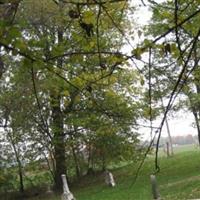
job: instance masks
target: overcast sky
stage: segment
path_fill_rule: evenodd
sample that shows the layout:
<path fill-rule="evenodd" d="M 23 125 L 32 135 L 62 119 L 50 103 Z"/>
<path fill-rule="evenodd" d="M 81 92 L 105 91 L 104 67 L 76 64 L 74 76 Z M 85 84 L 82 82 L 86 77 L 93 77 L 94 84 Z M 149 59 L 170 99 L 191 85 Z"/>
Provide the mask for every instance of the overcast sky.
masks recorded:
<path fill-rule="evenodd" d="M 179 111 L 173 118 L 168 118 L 168 122 L 170 130 L 171 136 L 181 136 L 181 135 L 185 136 L 190 134 L 193 135 L 197 135 L 197 131 L 192 125 L 194 122 L 194 118 L 192 114 L 188 111 L 188 112 Z M 140 128 L 139 131 L 144 139 L 149 139 L 150 137 L 150 129 L 148 128 Z M 162 136 L 167 137 L 167 132 L 166 125 L 164 125 L 162 131 Z M 161 118 L 155 121 L 154 120 L 153 126 L 157 127 L 159 126 L 161 122 Z M 144 125 L 149 125 L 149 123 L 148 123 Z"/>

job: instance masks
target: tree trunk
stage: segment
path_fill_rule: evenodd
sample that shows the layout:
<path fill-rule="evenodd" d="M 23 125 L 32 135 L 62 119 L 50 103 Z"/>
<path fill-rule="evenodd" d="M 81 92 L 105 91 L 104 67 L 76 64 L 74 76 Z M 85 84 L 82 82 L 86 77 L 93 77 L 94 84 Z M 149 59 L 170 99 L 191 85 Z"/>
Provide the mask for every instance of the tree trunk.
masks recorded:
<path fill-rule="evenodd" d="M 61 100 L 60 91 L 53 91 L 56 93 L 51 94 L 52 104 L 51 103 L 52 113 L 52 121 L 54 137 L 53 139 L 54 147 L 54 155 L 56 168 L 55 175 L 55 189 L 59 191 L 62 190 L 62 180 L 61 176 L 62 174 L 66 174 L 66 164 L 65 149 L 65 145 L 64 126 L 64 120 L 63 115 L 61 109 Z M 58 27 L 57 34 L 58 40 L 58 44 L 62 43 L 63 41 L 63 31 L 62 27 Z M 62 68 L 63 63 L 63 59 L 62 57 L 57 59 L 57 66 L 58 68 Z M 62 3 L 63 2 L 59 1 L 59 7 L 61 13 L 62 7 Z"/>
<path fill-rule="evenodd" d="M 200 114 L 200 110 L 199 106 L 193 105 L 192 99 L 190 95 L 188 95 L 189 100 L 190 102 L 190 106 L 195 119 L 195 121 L 197 128 L 198 139 L 199 145 L 200 147 L 200 127 L 199 120 Z M 196 93 L 199 94 L 200 94 L 200 88 L 196 83 Z"/>
<path fill-rule="evenodd" d="M 106 171 L 106 162 L 105 155 L 106 154 L 102 153 L 102 171 Z"/>
<path fill-rule="evenodd" d="M 166 142 L 166 149 L 167 157 L 169 157 L 170 156 L 169 143 L 170 142 Z"/>
<path fill-rule="evenodd" d="M 200 145 L 200 126 L 197 112 L 192 108 L 192 112 L 194 116 L 196 125 L 197 127 L 197 131 L 198 137 L 199 147 Z"/>
<path fill-rule="evenodd" d="M 19 150 L 17 150 L 16 145 L 14 141 L 12 135 L 11 137 L 11 133 L 8 133 L 8 135 L 10 139 L 12 146 L 14 150 L 15 157 L 17 162 L 18 168 L 19 182 L 20 180 L 19 185 L 19 192 L 22 193 L 24 192 L 24 186 L 23 179 L 22 166 L 19 156 Z"/>
<path fill-rule="evenodd" d="M 18 166 L 18 172 L 20 183 L 19 188 L 19 192 L 22 193 L 24 192 L 24 188 L 23 179 L 22 167 L 21 162 L 19 158 L 16 150 L 15 145 L 13 145 L 14 149 L 17 162 Z"/>
<path fill-rule="evenodd" d="M 87 174 L 89 175 L 94 174 L 94 169 L 93 154 L 93 150 L 92 145 L 89 141 L 88 148 L 88 165 Z"/>
<path fill-rule="evenodd" d="M 171 135 L 168 122 L 167 118 L 167 116 L 165 121 L 168 135 L 169 142 L 171 153 L 172 156 L 174 153 L 173 148 L 173 144 Z M 163 99 L 161 95 L 161 101 L 163 112 L 165 112 L 165 109 Z M 156 80 L 158 87 L 159 91 L 161 91 L 158 80 L 158 78 L 156 78 Z"/>
<path fill-rule="evenodd" d="M 169 127 L 169 125 L 167 117 L 166 118 L 165 123 L 166 125 L 168 136 L 169 141 L 168 146 L 170 146 L 170 153 L 173 157 L 174 154 L 173 147 L 172 139 Z M 161 101 L 163 109 L 164 113 L 165 111 L 164 103 L 162 98 L 161 96 Z"/>
<path fill-rule="evenodd" d="M 80 169 L 78 159 L 76 153 L 75 148 L 72 144 L 72 148 L 71 146 L 73 155 L 75 165 L 77 178 L 81 177 L 80 176 Z"/>
<path fill-rule="evenodd" d="M 60 96 L 58 95 L 51 95 L 51 100 L 52 100 L 51 104 L 52 114 L 52 125 L 53 135 L 54 155 L 55 163 L 56 167 L 55 172 L 55 189 L 58 190 L 62 190 L 62 181 L 61 176 L 62 174 L 66 174 L 65 151 L 65 140 L 63 126 L 63 116 L 60 107 Z"/>
<path fill-rule="evenodd" d="M 199 105 L 197 111 L 195 111 L 195 109 L 193 109 L 193 113 L 195 118 L 195 120 L 197 127 L 197 131 L 198 135 L 199 147 L 200 145 L 200 126 L 199 122 L 200 114 L 200 110 Z M 197 83 L 196 85 L 196 89 L 198 96 L 200 93 L 200 87 Z"/>
<path fill-rule="evenodd" d="M 167 116 L 165 121 L 167 129 L 167 130 L 169 142 L 170 149 L 170 153 L 173 157 L 174 153 L 173 148 L 173 144 L 171 134 L 170 132 Z"/>
<path fill-rule="evenodd" d="M 22 170 L 22 166 L 20 160 L 16 161 L 18 162 L 18 167 L 20 182 L 20 193 L 23 193 L 24 191 L 23 177 Z"/>
<path fill-rule="evenodd" d="M 91 161 L 92 154 L 91 150 L 92 152 L 91 147 L 90 141 L 88 144 L 88 149 L 87 147 L 88 153 L 88 171 L 91 167 Z"/>

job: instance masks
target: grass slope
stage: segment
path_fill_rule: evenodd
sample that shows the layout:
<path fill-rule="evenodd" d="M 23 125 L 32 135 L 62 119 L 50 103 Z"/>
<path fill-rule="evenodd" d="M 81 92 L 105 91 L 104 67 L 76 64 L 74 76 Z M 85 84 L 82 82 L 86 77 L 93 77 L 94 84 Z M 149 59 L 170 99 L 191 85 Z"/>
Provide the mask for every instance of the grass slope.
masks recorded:
<path fill-rule="evenodd" d="M 126 166 L 113 170 L 113 173 L 115 177 L 117 184 L 116 188 L 110 188 L 106 186 L 103 181 L 103 177 L 99 175 L 95 177 L 89 177 L 85 178 L 78 183 L 72 190 L 73 193 L 78 200 L 144 200 L 148 200 L 152 199 L 150 182 L 149 178 L 152 173 L 154 169 L 154 158 L 150 157 L 145 162 L 141 172 L 135 184 L 132 184 L 134 179 L 135 174 L 136 164 L 130 164 Z M 190 146 L 186 146 L 184 147 L 177 147 L 175 153 L 174 157 L 167 158 L 161 154 L 160 163 L 161 171 L 157 175 L 158 182 L 162 199 L 170 200 L 181 199 L 179 200 L 190 199 L 200 199 L 200 150 L 194 147 Z M 41 199 L 56 200 L 60 199 L 60 195 L 59 197 L 45 198 L 39 198 Z"/>

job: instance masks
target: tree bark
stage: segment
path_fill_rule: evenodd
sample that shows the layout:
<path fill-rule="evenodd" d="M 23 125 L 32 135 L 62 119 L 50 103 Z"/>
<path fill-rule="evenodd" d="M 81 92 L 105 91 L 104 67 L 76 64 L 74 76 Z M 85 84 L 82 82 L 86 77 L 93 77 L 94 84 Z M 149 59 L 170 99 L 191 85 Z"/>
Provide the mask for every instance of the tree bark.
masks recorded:
<path fill-rule="evenodd" d="M 200 109 L 198 105 L 193 105 L 192 99 L 190 95 L 188 95 L 189 100 L 190 102 L 190 106 L 195 119 L 195 121 L 197 128 L 198 139 L 199 145 L 200 147 L 200 126 L 199 122 L 200 114 Z M 196 92 L 199 96 L 200 92 L 200 86 L 197 84 L 195 84 L 196 88 Z"/>
<path fill-rule="evenodd" d="M 167 117 L 165 121 L 167 130 L 169 141 L 170 149 L 170 153 L 173 157 L 174 153 L 173 148 L 173 144 L 171 135 L 168 122 L 168 121 Z"/>
<path fill-rule="evenodd" d="M 199 147 L 200 145 L 200 126 L 199 122 L 200 114 L 200 108 L 199 105 L 197 110 L 196 112 L 194 108 L 193 113 L 195 117 L 195 121 L 197 126 L 197 131 L 198 135 Z M 200 87 L 197 83 L 196 85 L 196 89 L 198 96 L 200 93 Z"/>
<path fill-rule="evenodd" d="M 174 154 L 173 147 L 172 139 L 171 135 L 168 121 L 167 116 L 165 122 L 166 126 L 168 135 L 169 142 L 168 144 L 170 147 L 170 153 L 173 157 Z M 161 101 L 163 109 L 164 113 L 165 112 L 164 101 L 163 103 L 163 99 L 161 96 Z"/>
<path fill-rule="evenodd" d="M 200 145 L 200 126 L 197 112 L 192 108 L 192 112 L 194 116 L 196 125 L 197 127 L 197 131 L 198 137 L 199 147 Z"/>
<path fill-rule="evenodd" d="M 166 149 L 167 157 L 169 157 L 170 156 L 169 143 L 170 142 L 166 142 Z"/>
<path fill-rule="evenodd" d="M 106 154 L 102 153 L 102 171 L 105 171 L 106 169 L 106 162 L 105 155 Z"/>
<path fill-rule="evenodd" d="M 22 166 L 21 161 L 19 157 L 19 152 L 16 147 L 16 145 L 14 141 L 12 136 L 10 134 L 12 133 L 8 133 L 12 146 L 14 150 L 15 157 L 17 162 L 18 169 L 19 181 L 20 181 L 19 184 L 19 192 L 22 193 L 24 192 L 24 188 L 23 177 Z"/>
<path fill-rule="evenodd" d="M 80 169 L 78 159 L 76 153 L 75 148 L 72 144 L 72 148 L 71 146 L 73 155 L 75 165 L 77 178 L 81 177 L 80 176 Z"/>
<path fill-rule="evenodd" d="M 53 140 L 54 146 L 54 155 L 56 168 L 55 175 L 55 189 L 59 191 L 62 190 L 62 180 L 61 176 L 62 174 L 66 174 L 67 167 L 66 166 L 65 147 L 64 125 L 64 118 L 63 114 L 61 110 L 61 98 L 60 94 L 55 94 L 58 92 L 56 92 L 51 95 L 52 102 L 53 101 L 51 106 L 52 110 L 52 120 L 54 136 Z M 57 33 L 58 43 L 59 44 L 63 42 L 63 31 L 62 27 L 58 27 Z M 57 62 L 57 66 L 58 68 L 62 68 L 63 62 L 63 58 L 58 58 Z M 63 2 L 59 1 L 59 7 L 61 13 L 62 7 L 62 3 Z"/>
<path fill-rule="evenodd" d="M 66 165 L 65 160 L 66 162 L 65 155 L 65 141 L 64 132 L 63 121 L 63 117 L 60 106 L 60 96 L 52 95 L 51 94 L 52 103 L 51 101 L 52 119 L 52 124 L 53 136 L 54 152 L 54 156 L 56 168 L 55 171 L 55 189 L 58 190 L 62 190 L 62 181 L 61 176 L 62 174 L 66 174 Z"/>
<path fill-rule="evenodd" d="M 20 182 L 20 188 L 19 189 L 20 193 L 23 193 L 24 192 L 24 188 L 23 179 L 22 166 L 20 161 L 17 157 L 18 169 L 19 176 Z"/>
<path fill-rule="evenodd" d="M 169 143 L 170 147 L 171 155 L 174 155 L 173 146 L 172 138 L 171 135 L 168 121 L 167 116 L 165 121 L 168 135 Z M 165 109 L 163 99 L 161 95 L 161 99 L 160 97 L 161 101 L 163 112 L 165 112 Z M 156 80 L 158 87 L 159 91 L 161 91 L 158 80 L 158 78 L 156 78 Z"/>

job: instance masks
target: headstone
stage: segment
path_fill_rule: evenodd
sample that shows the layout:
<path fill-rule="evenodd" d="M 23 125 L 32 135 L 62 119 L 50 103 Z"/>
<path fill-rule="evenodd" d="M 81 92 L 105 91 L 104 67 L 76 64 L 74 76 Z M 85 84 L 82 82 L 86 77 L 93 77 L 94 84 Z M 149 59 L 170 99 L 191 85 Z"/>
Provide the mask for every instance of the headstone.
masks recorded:
<path fill-rule="evenodd" d="M 153 199 L 156 200 L 160 200 L 160 198 L 161 200 L 160 195 L 157 184 L 156 177 L 155 175 L 151 175 L 150 178 L 152 187 L 152 191 Z"/>
<path fill-rule="evenodd" d="M 46 194 L 53 194 L 53 191 L 51 190 L 51 186 L 49 185 L 48 184 Z"/>
<path fill-rule="evenodd" d="M 116 183 L 115 184 L 114 178 L 112 173 L 108 171 L 105 171 L 105 180 L 106 184 L 112 187 L 115 187 Z"/>
<path fill-rule="evenodd" d="M 68 185 L 66 177 L 67 176 L 63 174 L 61 175 L 63 184 L 63 189 L 62 200 L 75 200 L 74 196 L 73 195 L 70 191 Z"/>

